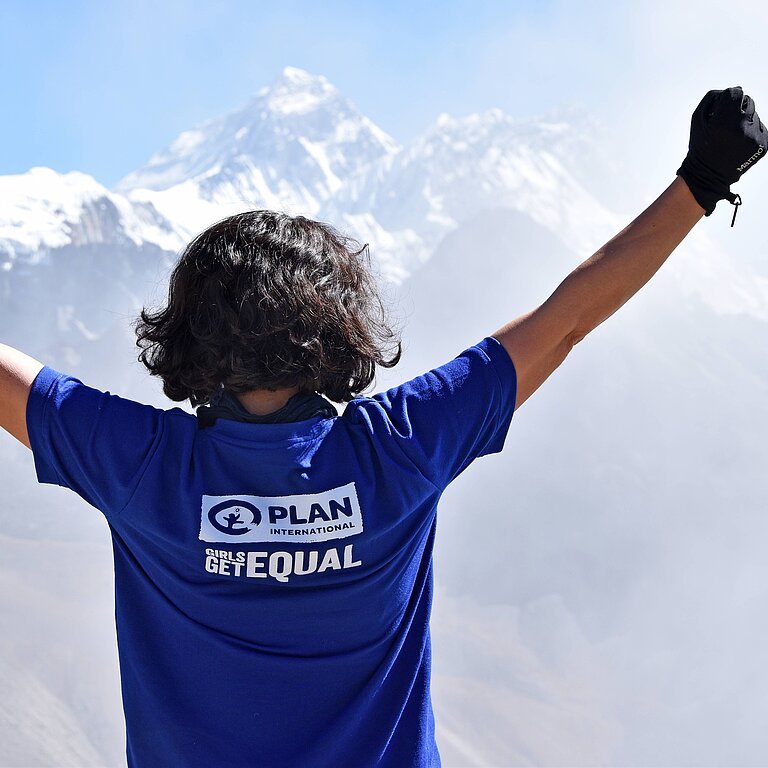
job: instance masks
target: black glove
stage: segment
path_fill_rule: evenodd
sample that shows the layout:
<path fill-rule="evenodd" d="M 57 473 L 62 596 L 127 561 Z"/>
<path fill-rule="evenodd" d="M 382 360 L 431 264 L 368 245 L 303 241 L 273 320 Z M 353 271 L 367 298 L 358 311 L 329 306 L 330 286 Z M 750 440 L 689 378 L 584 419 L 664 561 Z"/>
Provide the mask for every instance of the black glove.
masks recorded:
<path fill-rule="evenodd" d="M 719 200 L 726 199 L 736 206 L 734 217 L 741 200 L 739 195 L 731 193 L 730 186 L 768 152 L 768 132 L 756 113 L 754 101 L 737 86 L 724 90 L 711 90 L 703 98 L 692 115 L 688 153 L 677 173 L 686 183 L 697 201 L 709 217 Z"/>

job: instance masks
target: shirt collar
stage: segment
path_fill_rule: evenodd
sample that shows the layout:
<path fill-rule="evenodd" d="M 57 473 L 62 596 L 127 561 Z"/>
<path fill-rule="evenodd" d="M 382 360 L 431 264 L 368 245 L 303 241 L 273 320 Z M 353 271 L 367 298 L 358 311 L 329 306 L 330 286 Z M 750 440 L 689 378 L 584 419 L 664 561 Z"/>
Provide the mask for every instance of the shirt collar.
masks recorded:
<path fill-rule="evenodd" d="M 290 397 L 286 404 L 277 410 L 264 415 L 251 414 L 234 394 L 223 389 L 211 396 L 210 404 L 197 408 L 198 427 L 203 428 L 213 425 L 217 419 L 228 419 L 248 423 L 271 424 L 303 421 L 318 416 L 328 418 L 338 415 L 335 407 L 327 400 L 316 392 L 299 392 Z"/>

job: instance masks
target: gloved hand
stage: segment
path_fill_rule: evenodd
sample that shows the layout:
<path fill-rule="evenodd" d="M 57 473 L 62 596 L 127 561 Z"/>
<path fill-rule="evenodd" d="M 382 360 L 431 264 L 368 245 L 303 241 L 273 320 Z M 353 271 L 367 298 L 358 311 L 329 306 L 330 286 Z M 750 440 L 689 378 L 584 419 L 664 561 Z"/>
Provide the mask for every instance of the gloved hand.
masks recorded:
<path fill-rule="evenodd" d="M 687 184 L 693 195 L 708 216 L 713 212 L 718 201 L 725 198 L 738 207 L 741 202 L 740 196 L 732 193 L 729 186 L 736 181 L 759 160 L 768 153 L 768 132 L 756 112 L 754 101 L 737 86 L 723 90 L 711 90 L 703 98 L 692 115 L 688 153 L 677 173 Z"/>

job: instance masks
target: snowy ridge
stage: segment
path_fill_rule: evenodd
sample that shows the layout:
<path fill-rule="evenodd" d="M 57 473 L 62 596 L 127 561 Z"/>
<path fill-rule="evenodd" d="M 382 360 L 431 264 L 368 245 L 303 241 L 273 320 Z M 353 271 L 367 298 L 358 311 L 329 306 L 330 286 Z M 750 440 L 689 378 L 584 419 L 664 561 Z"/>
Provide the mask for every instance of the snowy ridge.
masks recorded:
<path fill-rule="evenodd" d="M 369 245 L 384 278 L 400 284 L 430 258 L 445 237 L 484 210 L 520 212 L 548 230 L 583 259 L 629 222 L 605 206 L 619 202 L 622 173 L 600 145 L 598 125 L 579 108 L 562 107 L 538 119 L 516 120 L 497 109 L 457 118 L 444 113 L 418 138 L 403 148 L 347 100 L 325 77 L 287 66 L 271 84 L 261 89 L 245 107 L 184 132 L 111 191 L 82 173 L 59 174 L 39 167 L 24 175 L 0 177 L 0 269 L 9 270 L 20 256 L 33 263 L 44 253 L 61 247 L 96 244 L 152 245 L 174 255 L 197 233 L 222 217 L 253 208 L 275 209 L 329 221 Z M 747 268 L 736 269 L 701 236 L 700 263 L 695 270 L 677 270 L 693 291 L 720 312 L 768 317 L 768 286 Z M 721 285 L 737 286 L 724 300 Z"/>
<path fill-rule="evenodd" d="M 496 109 L 458 119 L 442 114 L 425 134 L 401 152 L 380 162 L 373 172 L 347 186 L 328 206 L 328 219 L 342 220 L 355 231 L 367 226 L 368 232 L 379 233 L 376 250 L 386 263 L 397 263 L 397 251 L 406 275 L 416 263 L 426 261 L 445 235 L 484 209 L 501 208 L 522 212 L 554 233 L 571 248 L 586 255 L 617 230 L 620 220 L 600 203 L 573 176 L 549 146 L 558 144 L 563 136 L 573 139 L 574 127 L 564 122 L 516 121 Z"/>
<path fill-rule="evenodd" d="M 130 203 L 124 196 L 109 191 L 90 176 L 79 172 L 60 174 L 48 168 L 37 167 L 24 174 L 0 176 L 0 256 L 4 269 L 10 269 L 12 261 L 23 256 L 30 262 L 36 261 L 43 252 L 68 245 L 114 242 L 122 238 L 136 244 L 151 243 L 171 252 L 182 246 L 182 240 L 172 224 L 160 217 L 151 205 Z"/>

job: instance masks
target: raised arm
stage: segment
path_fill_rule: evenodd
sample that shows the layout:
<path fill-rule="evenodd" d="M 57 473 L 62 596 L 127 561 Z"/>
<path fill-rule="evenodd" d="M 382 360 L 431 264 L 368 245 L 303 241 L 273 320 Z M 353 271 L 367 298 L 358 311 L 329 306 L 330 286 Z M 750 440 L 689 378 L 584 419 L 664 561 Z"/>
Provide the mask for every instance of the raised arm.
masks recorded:
<path fill-rule="evenodd" d="M 493 334 L 504 346 L 515 364 L 518 381 L 516 407 L 520 406 L 548 377 L 560 365 L 576 343 L 617 310 L 649 280 L 693 227 L 705 214 L 682 179 L 678 176 L 654 202 L 624 229 L 573 271 L 541 306 L 507 324 Z"/>
<path fill-rule="evenodd" d="M 0 426 L 29 448 L 30 444 L 26 424 L 26 407 L 30 388 L 37 375 L 44 365 L 31 357 L 5 344 L 0 344 Z"/>
<path fill-rule="evenodd" d="M 709 91 L 692 116 L 689 152 L 675 179 L 654 202 L 626 227 L 572 272 L 541 306 L 505 325 L 492 335 L 502 343 L 516 366 L 518 382 L 516 406 L 521 405 L 563 361 L 575 344 L 616 311 L 648 281 L 701 218 L 712 213 L 718 200 L 727 199 L 734 203 L 736 197 L 728 187 L 765 154 L 768 147 L 768 134 L 755 112 L 754 102 L 737 87 L 721 91 Z"/>

